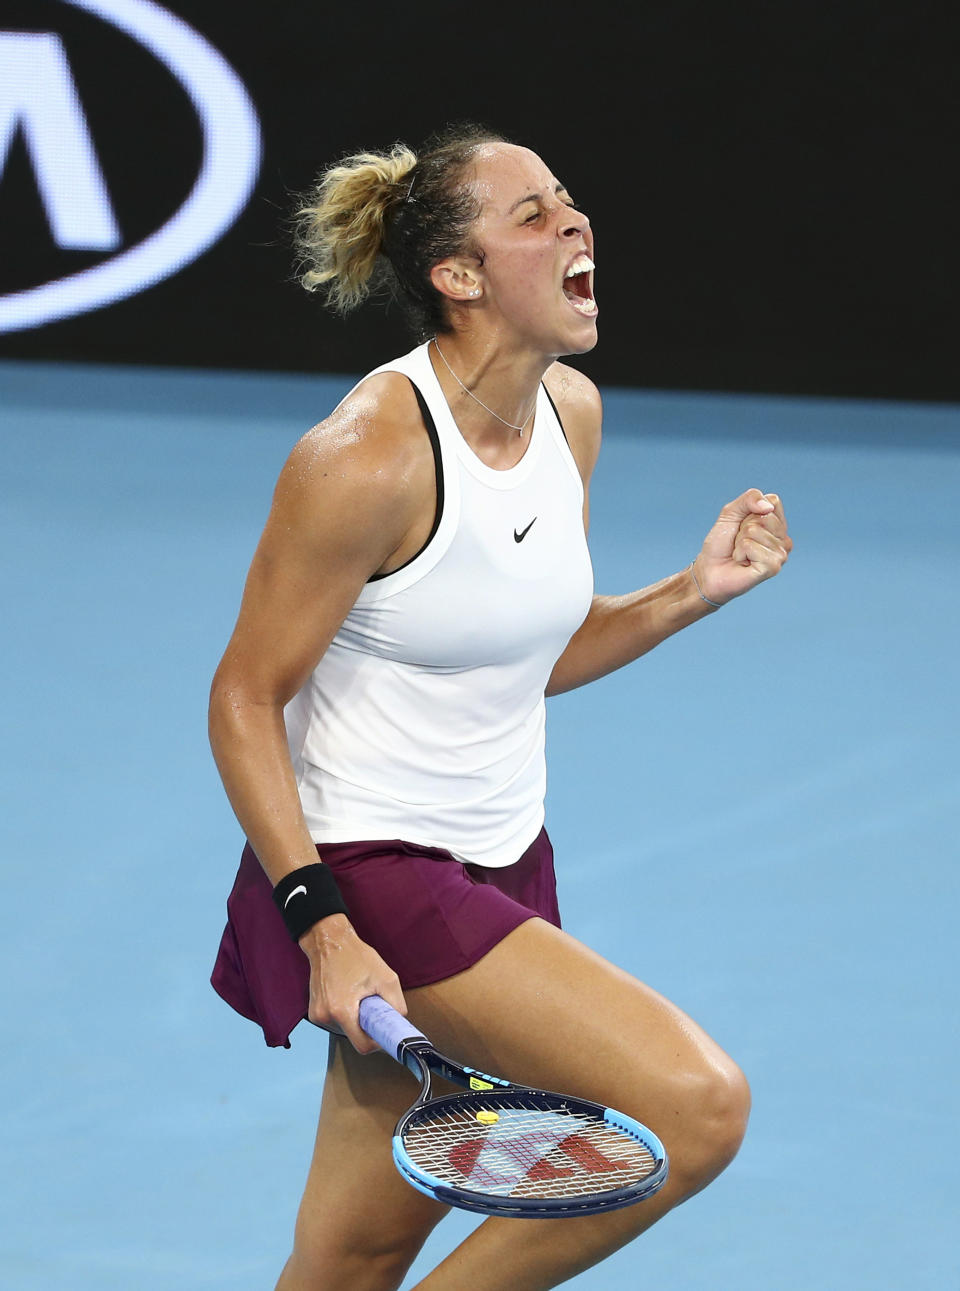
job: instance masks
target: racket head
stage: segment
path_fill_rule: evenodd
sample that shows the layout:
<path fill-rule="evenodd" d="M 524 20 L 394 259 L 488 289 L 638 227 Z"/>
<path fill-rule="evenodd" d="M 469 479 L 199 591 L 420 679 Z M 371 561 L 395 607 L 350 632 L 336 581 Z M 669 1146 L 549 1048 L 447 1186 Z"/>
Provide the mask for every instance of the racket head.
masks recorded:
<path fill-rule="evenodd" d="M 416 1104 L 398 1123 L 393 1143 L 393 1159 L 404 1178 L 419 1191 L 449 1205 L 489 1215 L 540 1218 L 595 1214 L 628 1206 L 654 1194 L 667 1181 L 667 1156 L 659 1137 L 639 1122 L 594 1102 L 534 1089 L 516 1088 L 451 1094 Z"/>

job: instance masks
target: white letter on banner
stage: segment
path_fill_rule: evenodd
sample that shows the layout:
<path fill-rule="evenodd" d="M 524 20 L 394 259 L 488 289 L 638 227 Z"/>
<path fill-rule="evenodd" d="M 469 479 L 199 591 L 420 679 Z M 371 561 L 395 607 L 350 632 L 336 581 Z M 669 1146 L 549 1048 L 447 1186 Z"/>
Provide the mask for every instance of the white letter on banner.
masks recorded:
<path fill-rule="evenodd" d="M 0 177 L 18 129 L 22 130 L 53 237 L 60 247 L 74 250 L 112 250 L 120 245 L 121 237 L 87 124 L 60 38 L 52 33 L 0 32 Z"/>

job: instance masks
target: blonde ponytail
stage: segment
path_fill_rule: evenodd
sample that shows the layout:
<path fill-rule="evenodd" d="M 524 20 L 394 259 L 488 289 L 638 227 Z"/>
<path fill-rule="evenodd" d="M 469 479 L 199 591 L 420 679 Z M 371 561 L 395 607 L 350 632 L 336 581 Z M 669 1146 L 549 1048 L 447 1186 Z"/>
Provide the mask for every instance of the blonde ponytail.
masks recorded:
<path fill-rule="evenodd" d="M 302 285 L 310 292 L 325 286 L 329 305 L 343 314 L 360 304 L 369 293 L 384 245 L 387 218 L 391 210 L 408 195 L 412 175 L 418 157 L 407 147 L 397 143 L 389 154 L 361 152 L 326 170 L 294 215 L 296 244 L 299 254 Z"/>
<path fill-rule="evenodd" d="M 302 285 L 312 291 L 324 287 L 327 305 L 344 314 L 381 287 L 399 303 L 420 340 L 450 329 L 445 297 L 432 286 L 431 268 L 447 257 L 472 248 L 472 228 L 481 211 L 481 201 L 470 180 L 477 151 L 486 144 L 506 142 L 503 137 L 477 125 L 459 123 L 432 136 L 416 152 L 398 142 L 389 153 L 359 153 L 326 170 L 291 217 Z"/>

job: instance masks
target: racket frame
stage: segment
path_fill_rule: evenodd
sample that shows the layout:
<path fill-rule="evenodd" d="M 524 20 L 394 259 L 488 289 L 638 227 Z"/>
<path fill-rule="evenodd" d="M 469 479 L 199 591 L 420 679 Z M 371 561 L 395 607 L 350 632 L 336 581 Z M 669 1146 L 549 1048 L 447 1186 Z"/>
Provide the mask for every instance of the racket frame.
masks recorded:
<path fill-rule="evenodd" d="M 654 1194 L 666 1183 L 669 1167 L 666 1151 L 658 1137 L 647 1127 L 624 1114 L 591 1101 L 515 1083 L 460 1064 L 439 1052 L 426 1037 L 409 1025 L 406 1038 L 391 1036 L 388 1051 L 420 1080 L 421 1088 L 415 1101 L 397 1123 L 392 1142 L 392 1157 L 402 1177 L 418 1191 L 443 1203 L 472 1212 L 503 1217 L 556 1218 L 603 1213 L 629 1206 Z M 499 1094 L 514 1094 L 544 1104 L 543 1111 L 564 1111 L 588 1115 L 606 1122 L 644 1146 L 654 1158 L 655 1166 L 643 1179 L 619 1188 L 570 1198 L 533 1198 L 501 1195 L 457 1187 L 430 1174 L 414 1162 L 404 1145 L 404 1135 L 426 1107 L 433 1111 L 461 1111 L 482 1106 L 482 1100 Z M 432 1096 L 433 1074 L 464 1087 L 466 1092 Z"/>

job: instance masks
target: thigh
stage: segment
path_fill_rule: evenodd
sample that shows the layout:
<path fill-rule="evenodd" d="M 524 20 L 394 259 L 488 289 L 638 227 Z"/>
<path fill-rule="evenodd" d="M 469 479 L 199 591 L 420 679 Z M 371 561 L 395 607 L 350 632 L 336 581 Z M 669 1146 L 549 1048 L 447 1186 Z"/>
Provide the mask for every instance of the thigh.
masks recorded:
<path fill-rule="evenodd" d="M 455 977 L 406 993 L 411 1017 L 440 1049 L 471 1065 L 522 1082 L 586 1097 L 637 1116 L 666 1138 L 690 1110 L 729 1090 L 743 1100 L 744 1081 L 735 1064 L 691 1018 L 660 994 L 549 923 L 534 918 L 519 926 L 474 966 Z"/>
<path fill-rule="evenodd" d="M 360 1057 L 344 1038 L 330 1037 L 330 1055 L 312 1163 L 298 1216 L 294 1260 L 299 1268 L 313 1270 L 311 1286 L 367 1285 L 365 1266 L 370 1268 L 371 1285 L 381 1285 L 375 1274 L 377 1264 L 407 1266 L 431 1230 L 448 1209 L 413 1189 L 400 1178 L 392 1159 L 392 1135 L 397 1120 L 417 1095 L 417 1082 L 411 1074 L 381 1052 Z"/>

